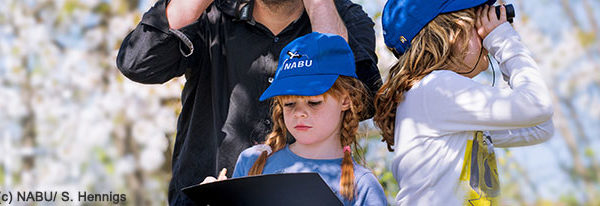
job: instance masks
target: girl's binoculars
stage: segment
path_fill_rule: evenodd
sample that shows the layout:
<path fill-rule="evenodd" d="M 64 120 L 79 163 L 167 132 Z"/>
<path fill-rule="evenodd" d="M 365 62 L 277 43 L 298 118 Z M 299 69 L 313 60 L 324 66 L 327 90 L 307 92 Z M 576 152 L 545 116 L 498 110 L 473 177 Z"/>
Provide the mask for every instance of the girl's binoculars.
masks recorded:
<path fill-rule="evenodd" d="M 515 12 L 514 8 L 512 4 L 506 4 L 505 6 L 504 4 L 506 11 L 507 21 L 511 23 L 513 23 L 513 19 L 515 16 Z M 500 7 L 502 6 L 498 5 L 500 6 L 495 6 L 495 9 L 498 20 L 500 17 Z"/>

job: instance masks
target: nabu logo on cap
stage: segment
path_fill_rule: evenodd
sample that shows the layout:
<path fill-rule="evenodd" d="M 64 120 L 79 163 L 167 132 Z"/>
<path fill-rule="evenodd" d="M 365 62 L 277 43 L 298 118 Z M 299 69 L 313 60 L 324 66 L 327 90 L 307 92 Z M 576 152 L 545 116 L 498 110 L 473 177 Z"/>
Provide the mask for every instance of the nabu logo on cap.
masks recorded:
<path fill-rule="evenodd" d="M 306 55 L 298 54 L 298 52 L 294 52 L 288 51 L 286 54 L 290 56 L 284 61 L 282 70 L 298 69 L 303 68 L 308 68 L 312 66 L 312 59 L 311 59 Z"/>

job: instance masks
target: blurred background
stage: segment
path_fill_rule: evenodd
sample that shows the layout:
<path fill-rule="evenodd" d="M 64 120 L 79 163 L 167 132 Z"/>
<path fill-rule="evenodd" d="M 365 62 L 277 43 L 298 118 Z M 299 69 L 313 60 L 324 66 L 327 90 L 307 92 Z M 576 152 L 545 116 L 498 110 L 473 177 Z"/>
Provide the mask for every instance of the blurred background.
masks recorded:
<path fill-rule="evenodd" d="M 115 59 L 122 39 L 139 23 L 142 14 L 154 4 L 155 0 L 3 0 L 0 9 L 0 192 L 15 191 L 40 191 L 44 190 L 98 193 L 113 193 L 126 194 L 128 205 L 166 205 L 172 150 L 176 129 L 176 122 L 181 106 L 179 96 L 186 78 L 182 77 L 161 85 L 142 85 L 126 79 L 116 68 Z M 505 149 L 497 148 L 500 178 L 504 205 L 600 205 L 600 26 L 600 0 L 526 0 L 502 2 L 515 4 L 516 16 L 514 26 L 533 53 L 551 90 L 555 105 L 554 110 L 555 135 L 549 142 L 534 146 Z M 389 163 L 392 157 L 371 121 L 361 123 L 361 130 L 368 138 L 363 140 L 367 163 L 379 178 L 391 201 L 399 189 L 389 169 Z M 376 24 L 379 67 L 384 78 L 395 59 L 385 48 L 381 33 L 380 16 L 385 0 L 353 0 L 362 6 Z M 489 70 L 475 78 L 484 84 L 490 84 L 495 77 L 497 85 L 501 80 L 497 66 L 495 74 Z"/>

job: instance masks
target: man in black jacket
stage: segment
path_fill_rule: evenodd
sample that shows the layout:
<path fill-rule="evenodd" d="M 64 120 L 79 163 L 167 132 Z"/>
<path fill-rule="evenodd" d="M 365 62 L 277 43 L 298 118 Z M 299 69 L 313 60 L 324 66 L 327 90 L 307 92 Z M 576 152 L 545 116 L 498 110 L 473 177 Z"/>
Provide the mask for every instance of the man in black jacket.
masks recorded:
<path fill-rule="evenodd" d="M 207 176 L 216 176 L 219 169 L 227 168 L 230 174 L 241 151 L 263 140 L 271 128 L 269 103 L 258 101 L 259 96 L 269 85 L 275 72 L 280 51 L 285 45 L 296 38 L 313 31 L 338 34 L 346 39 L 354 52 L 358 76 L 374 94 L 381 84 L 381 78 L 376 66 L 375 39 L 372 20 L 366 15 L 360 6 L 347 0 L 216 0 L 160 0 L 143 17 L 140 24 L 123 40 L 117 59 L 117 65 L 121 72 L 133 81 L 149 84 L 162 83 L 185 74 L 186 80 L 181 99 L 183 108 L 178 120 L 176 138 L 172 164 L 172 177 L 169 187 L 169 204 L 174 205 L 192 204 L 180 190 L 185 187 L 199 183 Z"/>

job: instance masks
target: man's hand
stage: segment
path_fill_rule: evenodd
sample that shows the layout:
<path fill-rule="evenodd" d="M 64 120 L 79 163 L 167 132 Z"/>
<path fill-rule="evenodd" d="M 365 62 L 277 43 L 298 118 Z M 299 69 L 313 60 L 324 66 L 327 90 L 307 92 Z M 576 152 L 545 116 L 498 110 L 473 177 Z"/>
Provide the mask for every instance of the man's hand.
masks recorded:
<path fill-rule="evenodd" d="M 197 20 L 200 16 L 213 1 L 214 0 L 171 0 L 167 6 L 166 10 L 166 14 L 169 24 L 170 28 L 174 29 L 178 29 L 183 27 Z"/>
<path fill-rule="evenodd" d="M 477 30 L 478 35 L 483 39 L 492 31 L 498 26 L 502 24 L 507 21 L 506 12 L 504 5 L 501 6 L 500 11 L 500 19 L 498 19 L 495 11 L 494 7 L 490 7 L 489 5 L 485 5 L 485 6 L 480 8 L 476 11 L 477 17 L 475 25 Z"/>
<path fill-rule="evenodd" d="M 225 168 L 223 168 L 219 174 L 218 178 L 217 178 L 210 176 L 206 177 L 203 182 L 199 183 L 202 184 L 211 183 L 217 181 L 225 180 L 228 178 L 226 177 L 227 169 Z"/>

